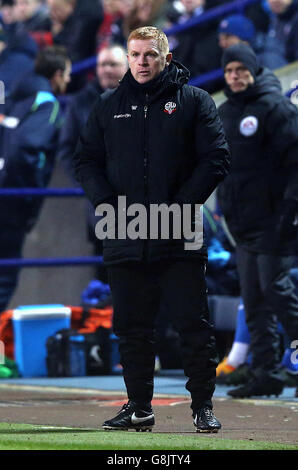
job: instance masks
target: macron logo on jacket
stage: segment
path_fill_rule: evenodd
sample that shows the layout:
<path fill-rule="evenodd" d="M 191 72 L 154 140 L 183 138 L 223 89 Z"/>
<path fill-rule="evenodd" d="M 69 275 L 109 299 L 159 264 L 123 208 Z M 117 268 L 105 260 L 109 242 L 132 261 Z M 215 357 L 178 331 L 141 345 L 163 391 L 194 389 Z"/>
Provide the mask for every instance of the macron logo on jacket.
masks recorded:
<path fill-rule="evenodd" d="M 114 115 L 114 119 L 125 118 L 129 118 L 133 115 L 129 114 L 131 113 L 128 113 L 124 114 Z"/>

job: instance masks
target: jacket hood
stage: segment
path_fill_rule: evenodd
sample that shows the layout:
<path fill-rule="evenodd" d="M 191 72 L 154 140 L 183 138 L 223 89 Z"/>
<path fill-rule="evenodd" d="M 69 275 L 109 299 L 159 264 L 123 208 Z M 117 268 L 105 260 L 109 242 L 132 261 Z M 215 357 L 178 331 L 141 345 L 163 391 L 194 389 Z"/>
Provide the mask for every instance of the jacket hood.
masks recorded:
<path fill-rule="evenodd" d="M 190 73 L 186 67 L 176 61 L 172 60 L 169 66 L 168 66 L 155 78 L 143 84 L 137 82 L 132 75 L 130 70 L 127 71 L 120 83 L 120 87 L 124 87 L 128 89 L 129 92 L 133 91 L 136 96 L 138 96 L 141 101 L 145 101 L 147 95 L 147 101 L 150 102 L 154 101 L 163 94 L 171 94 L 188 82 L 190 77 Z"/>
<path fill-rule="evenodd" d="M 237 93 L 233 92 L 227 85 L 224 90 L 224 91 L 229 100 L 238 102 L 241 101 L 249 101 L 250 99 L 254 99 L 265 94 L 271 93 L 273 92 L 278 93 L 282 93 L 281 85 L 279 80 L 274 73 L 270 70 L 266 68 L 260 67 L 256 77 L 255 83 L 247 88 L 245 91 Z"/>
<path fill-rule="evenodd" d="M 172 60 L 169 66 L 169 73 L 171 80 L 172 81 L 178 85 L 178 88 L 185 84 L 189 81 L 190 77 L 190 72 L 184 65 L 177 61 L 173 60 Z"/>
<path fill-rule="evenodd" d="M 29 72 L 19 81 L 16 84 L 9 95 L 9 100 L 16 101 L 25 99 L 35 95 L 37 92 L 42 91 L 53 93 L 49 80 L 46 78 L 33 72 Z"/>

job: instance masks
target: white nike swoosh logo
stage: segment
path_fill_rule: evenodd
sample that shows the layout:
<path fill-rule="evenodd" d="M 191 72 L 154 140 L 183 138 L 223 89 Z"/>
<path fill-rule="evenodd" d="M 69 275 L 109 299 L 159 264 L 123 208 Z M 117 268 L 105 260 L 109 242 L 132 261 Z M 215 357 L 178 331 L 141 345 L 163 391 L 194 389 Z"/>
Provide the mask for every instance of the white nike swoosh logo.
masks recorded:
<path fill-rule="evenodd" d="M 148 416 L 144 417 L 139 417 L 141 418 L 136 417 L 135 411 L 131 417 L 131 420 L 132 424 L 137 424 L 145 422 L 153 418 L 154 418 L 154 414 L 152 414 Z"/>

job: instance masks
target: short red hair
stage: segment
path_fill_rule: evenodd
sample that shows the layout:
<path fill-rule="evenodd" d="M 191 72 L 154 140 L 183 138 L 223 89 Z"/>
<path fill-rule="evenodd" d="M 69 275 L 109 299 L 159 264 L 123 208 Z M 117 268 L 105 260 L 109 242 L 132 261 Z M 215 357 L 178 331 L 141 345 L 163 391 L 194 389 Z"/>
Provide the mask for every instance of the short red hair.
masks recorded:
<path fill-rule="evenodd" d="M 161 53 L 166 56 L 169 52 L 169 46 L 167 37 L 165 33 L 157 28 L 152 26 L 146 26 L 135 29 L 131 32 L 129 36 L 127 42 L 127 46 L 131 40 L 136 39 L 145 40 L 149 39 L 153 39 L 157 41 L 158 47 Z"/>

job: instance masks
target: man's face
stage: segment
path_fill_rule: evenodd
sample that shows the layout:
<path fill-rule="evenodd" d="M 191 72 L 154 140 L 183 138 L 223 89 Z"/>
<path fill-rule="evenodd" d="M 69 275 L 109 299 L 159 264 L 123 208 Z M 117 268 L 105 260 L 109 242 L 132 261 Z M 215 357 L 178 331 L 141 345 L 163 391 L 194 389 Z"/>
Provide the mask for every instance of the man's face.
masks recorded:
<path fill-rule="evenodd" d="M 219 33 L 219 38 L 218 36 L 219 42 L 219 46 L 223 49 L 225 49 L 233 45 L 240 43 L 241 41 L 239 37 L 231 34 L 223 33 Z"/>
<path fill-rule="evenodd" d="M 4 24 L 10 24 L 17 21 L 17 19 L 15 11 L 15 6 L 14 6 L 5 5 L 0 8 L 0 12 L 2 17 L 2 22 L 3 20 Z"/>
<path fill-rule="evenodd" d="M 126 58 L 123 52 L 120 48 L 115 48 L 110 50 L 104 48 L 99 54 L 97 60 L 97 67 L 96 71 L 98 79 L 100 86 L 104 89 L 112 89 L 117 87 L 121 79 L 127 70 L 127 63 Z"/>
<path fill-rule="evenodd" d="M 245 67 L 243 63 L 235 61 L 227 64 L 225 68 L 224 73 L 225 80 L 227 84 L 234 93 L 245 91 L 248 87 L 254 83 L 254 79 L 250 71 Z"/>
<path fill-rule="evenodd" d="M 128 44 L 128 55 L 127 55 L 129 67 L 133 76 L 138 83 L 143 84 L 153 79 L 163 71 L 166 65 L 170 63 L 172 56 L 171 52 L 165 56 L 159 49 L 157 40 L 153 39 L 131 39 Z"/>
<path fill-rule="evenodd" d="M 281 14 L 292 4 L 293 0 L 268 0 L 269 6 L 272 12 L 276 14 Z"/>

